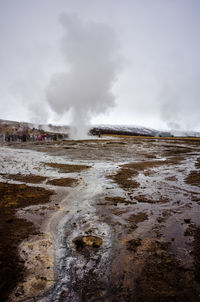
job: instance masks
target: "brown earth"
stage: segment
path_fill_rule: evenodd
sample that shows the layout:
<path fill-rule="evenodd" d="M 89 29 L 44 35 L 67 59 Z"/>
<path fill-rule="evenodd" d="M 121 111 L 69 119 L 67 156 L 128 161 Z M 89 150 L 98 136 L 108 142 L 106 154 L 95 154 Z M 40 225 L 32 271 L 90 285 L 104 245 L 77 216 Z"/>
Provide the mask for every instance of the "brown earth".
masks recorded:
<path fill-rule="evenodd" d="M 152 204 L 159 203 L 165 203 L 170 201 L 167 198 L 161 197 L 159 199 L 155 200 L 150 197 L 142 195 L 142 194 L 135 196 L 135 198 L 138 202 L 143 203 L 148 203 Z"/>
<path fill-rule="evenodd" d="M 192 269 L 188 269 L 181 265 L 180 261 L 172 254 L 170 254 L 169 249 L 169 244 L 165 243 L 155 242 L 149 249 L 149 255 L 146 260 L 142 271 L 140 277 L 137 278 L 136 283 L 134 297 L 134 301 L 139 302 L 147 301 L 150 302 L 158 302 L 175 301 L 179 302 L 186 301 L 197 301 L 200 293 L 200 288 L 195 284 L 194 277 L 194 272 Z"/>
<path fill-rule="evenodd" d="M 196 166 L 197 169 L 200 169 L 200 158 L 198 158 L 195 166 Z"/>
<path fill-rule="evenodd" d="M 36 187 L 32 187 L 25 185 L 12 184 L 4 183 L 0 183 L 0 239 L 1 237 L 0 246 L 0 301 L 7 301 L 9 293 L 13 290 L 19 281 L 23 279 L 23 261 L 19 257 L 17 249 L 20 242 L 32 234 L 38 233 L 38 230 L 34 227 L 32 223 L 26 220 L 17 218 L 15 214 L 17 209 L 32 205 L 43 204 L 48 203 L 53 193 L 52 191 L 48 191 L 42 188 Z"/>
<path fill-rule="evenodd" d="M 129 190 L 129 191 L 134 189 L 138 187 L 139 187 L 139 183 L 131 178 L 139 173 L 133 169 L 129 168 L 124 168 L 122 167 L 117 173 L 117 174 L 106 176 L 116 182 L 121 188 L 125 190 Z"/>
<path fill-rule="evenodd" d="M 127 220 L 128 221 L 130 225 L 132 230 L 136 228 L 137 228 L 138 223 L 142 222 L 148 219 L 148 215 L 144 212 L 140 212 L 136 214 L 133 214 L 130 216 L 129 217 Z"/>
<path fill-rule="evenodd" d="M 185 181 L 186 183 L 191 185 L 200 187 L 200 171 L 198 171 L 194 170 L 193 172 L 192 170 L 186 178 Z"/>
<path fill-rule="evenodd" d="M 56 179 L 50 180 L 46 183 L 48 184 L 58 186 L 65 186 L 70 187 L 74 186 L 78 184 L 78 180 L 73 178 L 59 178 L 61 179 Z"/>
<path fill-rule="evenodd" d="M 108 175 L 107 177 L 111 179 L 119 185 L 122 189 L 130 191 L 135 189 L 139 187 L 140 185 L 137 181 L 132 178 L 138 175 L 139 171 L 140 172 L 144 173 L 146 176 L 151 174 L 152 171 L 149 171 L 153 168 L 169 164 L 176 164 L 181 160 L 184 158 L 175 158 L 173 157 L 167 160 L 160 160 L 146 161 L 131 163 L 125 164 L 120 166 L 120 168 L 116 174 L 112 175 Z"/>
<path fill-rule="evenodd" d="M 106 203 L 104 203 L 110 205 L 125 204 L 130 202 L 126 199 L 118 196 L 114 196 L 112 197 L 105 197 L 105 198 Z"/>
<path fill-rule="evenodd" d="M 132 239 L 127 242 L 127 249 L 131 251 L 136 252 L 138 247 L 141 245 L 141 240 L 140 238 L 138 239 Z"/>
<path fill-rule="evenodd" d="M 60 173 L 75 173 L 80 172 L 84 170 L 86 170 L 90 168 L 91 168 L 91 166 L 85 165 L 79 165 L 67 164 L 51 163 L 46 163 L 46 166 L 50 166 L 49 167 L 58 169 Z"/>
<path fill-rule="evenodd" d="M 5 175 L 1 174 L 3 176 L 7 178 L 8 179 L 14 180 L 22 182 L 29 183 L 38 184 L 43 182 L 48 178 L 43 176 L 38 175 L 28 174 L 29 175 L 17 174 L 9 174 Z"/>

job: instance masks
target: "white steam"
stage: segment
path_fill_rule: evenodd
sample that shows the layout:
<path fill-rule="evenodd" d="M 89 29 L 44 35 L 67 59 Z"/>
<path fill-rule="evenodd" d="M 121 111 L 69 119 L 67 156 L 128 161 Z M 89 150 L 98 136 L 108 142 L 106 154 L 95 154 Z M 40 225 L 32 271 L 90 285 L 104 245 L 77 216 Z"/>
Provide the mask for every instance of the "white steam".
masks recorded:
<path fill-rule="evenodd" d="M 118 70 L 120 66 L 119 47 L 113 30 L 105 24 L 93 22 L 83 22 L 75 15 L 71 15 L 63 14 L 60 20 L 64 30 L 64 36 L 62 40 L 62 50 L 66 71 L 61 73 L 54 74 L 47 88 L 47 100 L 52 109 L 58 114 L 62 115 L 70 110 L 72 117 L 71 126 L 74 130 L 73 135 L 77 138 L 83 138 L 87 136 L 87 132 L 91 117 L 105 112 L 115 104 L 115 98 L 111 90 L 116 78 Z"/>

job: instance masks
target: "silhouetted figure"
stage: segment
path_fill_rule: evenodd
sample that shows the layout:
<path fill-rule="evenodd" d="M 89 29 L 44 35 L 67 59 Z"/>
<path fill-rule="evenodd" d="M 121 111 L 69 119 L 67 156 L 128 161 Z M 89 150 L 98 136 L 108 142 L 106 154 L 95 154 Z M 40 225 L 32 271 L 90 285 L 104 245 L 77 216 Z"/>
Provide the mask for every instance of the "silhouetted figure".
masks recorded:
<path fill-rule="evenodd" d="M 26 142 L 27 138 L 26 134 L 23 134 L 22 137 L 22 141 L 25 142 Z"/>

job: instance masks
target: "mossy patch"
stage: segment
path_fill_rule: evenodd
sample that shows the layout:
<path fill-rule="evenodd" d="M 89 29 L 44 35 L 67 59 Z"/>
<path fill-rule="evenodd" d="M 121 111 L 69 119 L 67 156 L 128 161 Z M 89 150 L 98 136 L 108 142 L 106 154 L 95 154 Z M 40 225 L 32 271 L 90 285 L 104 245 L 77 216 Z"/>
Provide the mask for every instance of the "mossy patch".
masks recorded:
<path fill-rule="evenodd" d="M 91 166 L 85 165 L 66 164 L 54 163 L 46 163 L 45 165 L 50 167 L 53 168 L 58 169 L 60 173 L 75 173 L 80 172 L 84 170 L 86 170 L 90 168 L 91 168 Z"/>
<path fill-rule="evenodd" d="M 48 181 L 47 184 L 57 186 L 63 186 L 72 187 L 77 185 L 78 184 L 78 180 L 73 178 L 60 178 L 58 179 L 53 179 Z"/>

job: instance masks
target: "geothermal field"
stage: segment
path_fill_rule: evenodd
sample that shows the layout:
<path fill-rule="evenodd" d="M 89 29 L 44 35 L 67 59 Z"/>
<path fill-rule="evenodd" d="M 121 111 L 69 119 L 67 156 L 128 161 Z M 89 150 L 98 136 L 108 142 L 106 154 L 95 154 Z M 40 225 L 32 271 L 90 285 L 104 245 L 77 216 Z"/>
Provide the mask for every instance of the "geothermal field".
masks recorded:
<path fill-rule="evenodd" d="M 200 228 L 199 224 L 200 202 L 200 139 L 179 139 L 115 137 L 102 137 L 98 139 L 78 140 L 19 142 L 0 143 L 0 164 L 1 168 L 0 183 L 0 230 L 1 234 L 0 247 L 0 301 L 6 301 L 130 301 L 199 301 L 200 291 Z"/>

